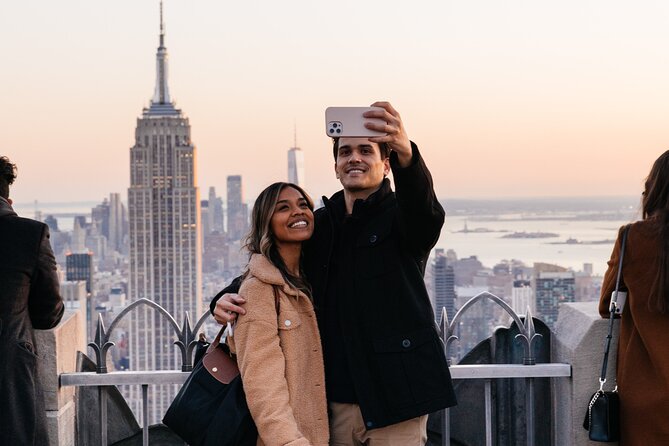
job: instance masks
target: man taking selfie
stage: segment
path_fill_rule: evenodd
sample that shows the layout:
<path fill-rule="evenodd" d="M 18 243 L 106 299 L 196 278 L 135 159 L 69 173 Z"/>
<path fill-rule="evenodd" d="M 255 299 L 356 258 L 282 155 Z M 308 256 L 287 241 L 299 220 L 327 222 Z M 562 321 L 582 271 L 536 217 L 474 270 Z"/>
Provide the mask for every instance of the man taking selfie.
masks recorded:
<path fill-rule="evenodd" d="M 330 412 L 330 445 L 386 445 L 417 446 L 426 444 L 427 414 L 456 404 L 449 371 L 423 277 L 429 254 L 439 237 L 444 220 L 444 212 L 435 195 L 431 176 L 416 145 L 409 140 L 398 112 L 388 102 L 377 102 L 371 106 L 380 108 L 364 113 L 366 129 L 382 132 L 381 136 L 366 138 L 341 137 L 334 140 L 335 173 L 344 188 L 329 199 L 323 197 L 324 207 L 315 211 L 314 234 L 304 247 L 304 270 L 312 289 L 323 348 L 327 396 Z M 234 283 L 216 297 L 210 307 L 219 324 L 235 320 L 236 313 L 243 312 L 243 299 L 234 294 L 220 294 L 236 292 Z M 390 170 L 394 175 L 395 193 L 386 177 Z"/>

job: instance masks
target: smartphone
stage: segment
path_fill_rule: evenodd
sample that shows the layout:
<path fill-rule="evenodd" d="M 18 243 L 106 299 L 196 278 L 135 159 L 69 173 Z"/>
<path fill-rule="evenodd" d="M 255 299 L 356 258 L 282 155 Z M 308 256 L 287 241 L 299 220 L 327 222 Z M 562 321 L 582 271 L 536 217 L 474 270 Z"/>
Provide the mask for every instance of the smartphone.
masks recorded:
<path fill-rule="evenodd" d="M 387 133 L 367 129 L 364 125 L 365 122 L 377 122 L 380 124 L 386 124 L 384 120 L 376 118 L 367 118 L 363 117 L 363 113 L 375 109 L 384 110 L 380 107 L 328 107 L 325 111 L 326 134 L 331 137 L 368 137 L 383 136 Z"/>

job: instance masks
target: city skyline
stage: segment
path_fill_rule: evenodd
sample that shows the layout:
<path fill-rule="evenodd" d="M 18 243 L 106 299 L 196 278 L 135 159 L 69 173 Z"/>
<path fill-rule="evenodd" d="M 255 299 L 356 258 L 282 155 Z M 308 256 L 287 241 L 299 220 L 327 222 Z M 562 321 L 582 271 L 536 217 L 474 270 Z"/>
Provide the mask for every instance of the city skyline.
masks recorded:
<path fill-rule="evenodd" d="M 264 186 L 285 176 L 285 148 L 290 146 L 295 124 L 300 132 L 311 196 L 328 195 L 340 189 L 332 170 L 330 142 L 324 134 L 323 111 L 328 105 L 366 105 L 378 99 L 388 99 L 401 111 L 409 134 L 419 145 L 433 173 L 437 194 L 441 197 L 605 196 L 638 195 L 653 160 L 668 146 L 665 118 L 669 113 L 669 92 L 664 86 L 669 70 L 669 59 L 660 45 L 668 36 L 669 5 L 656 1 L 633 6 L 620 1 L 553 2 L 425 2 L 418 4 L 343 1 L 335 5 L 309 2 L 224 5 L 208 0 L 192 4 L 170 0 L 164 4 L 171 57 L 171 92 L 179 107 L 188 110 L 198 148 L 199 166 L 198 188 L 213 186 L 224 192 L 227 175 L 242 175 L 249 202 Z M 148 105 L 155 77 L 153 61 L 158 3 L 123 0 L 104 7 L 79 0 L 65 5 L 42 1 L 4 4 L 0 12 L 0 35 L 8 69 L 0 73 L 4 143 L 0 151 L 19 165 L 19 177 L 11 192 L 18 203 L 96 200 L 129 187 L 128 158 L 137 111 Z"/>

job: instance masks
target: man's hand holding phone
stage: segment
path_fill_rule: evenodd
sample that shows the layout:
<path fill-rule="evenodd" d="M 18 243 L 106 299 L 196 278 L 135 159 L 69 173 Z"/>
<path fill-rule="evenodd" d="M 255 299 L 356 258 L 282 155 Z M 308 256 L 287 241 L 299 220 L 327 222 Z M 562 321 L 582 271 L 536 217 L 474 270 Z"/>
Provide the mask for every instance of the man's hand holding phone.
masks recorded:
<path fill-rule="evenodd" d="M 377 108 L 363 113 L 364 118 L 376 118 L 376 121 L 368 121 L 364 124 L 367 129 L 384 133 L 386 135 L 370 137 L 369 141 L 379 143 L 386 143 L 390 149 L 396 152 L 398 156 L 398 160 L 401 167 L 407 167 L 411 164 L 412 154 L 411 144 L 399 114 L 392 106 L 389 102 L 380 101 L 370 105 Z M 377 120 L 382 120 L 386 124 L 380 124 Z"/>

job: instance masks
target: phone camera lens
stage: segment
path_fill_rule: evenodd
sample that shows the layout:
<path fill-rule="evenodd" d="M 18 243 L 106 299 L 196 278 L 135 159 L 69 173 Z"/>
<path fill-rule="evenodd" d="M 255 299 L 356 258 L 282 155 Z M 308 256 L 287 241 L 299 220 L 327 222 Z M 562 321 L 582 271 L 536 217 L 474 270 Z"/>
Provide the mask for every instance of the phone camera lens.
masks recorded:
<path fill-rule="evenodd" d="M 336 131 L 338 134 L 341 133 L 341 129 L 336 129 Z"/>
<path fill-rule="evenodd" d="M 328 131 L 331 133 L 334 133 L 335 130 L 332 128 Z"/>

